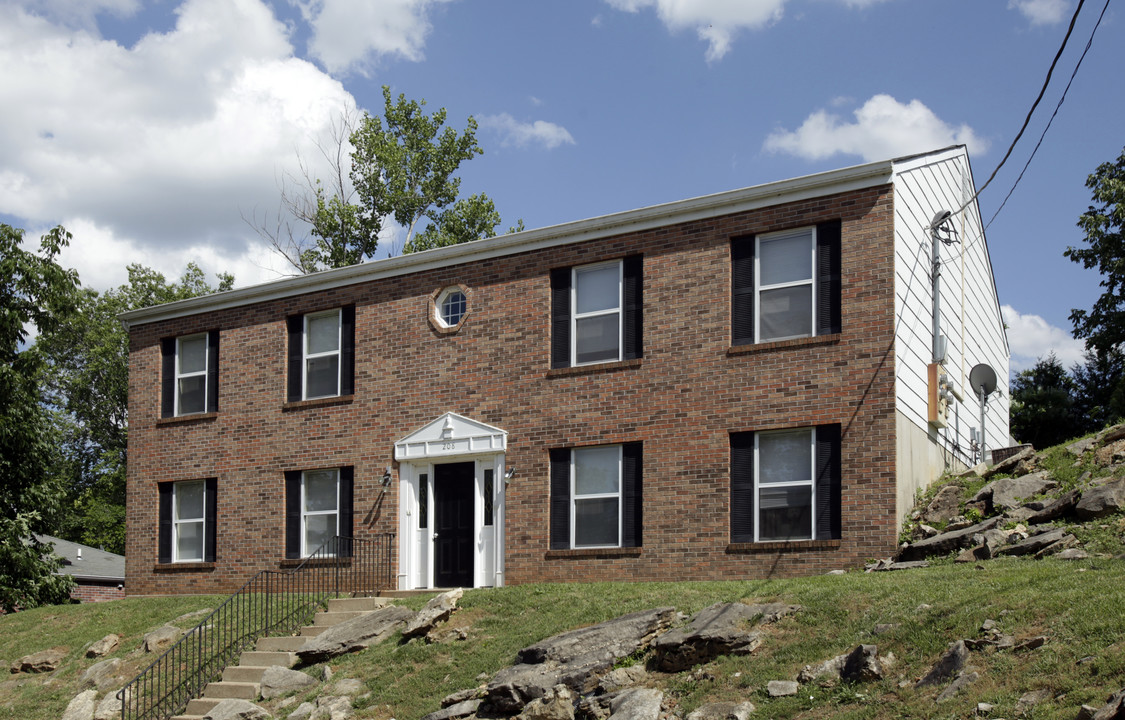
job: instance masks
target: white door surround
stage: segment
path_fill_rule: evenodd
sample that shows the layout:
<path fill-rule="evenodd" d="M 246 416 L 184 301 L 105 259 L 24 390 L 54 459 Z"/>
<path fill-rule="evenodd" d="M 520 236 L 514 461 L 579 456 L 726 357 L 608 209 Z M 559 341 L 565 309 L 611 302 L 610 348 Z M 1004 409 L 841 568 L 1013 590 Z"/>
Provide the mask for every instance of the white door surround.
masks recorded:
<path fill-rule="evenodd" d="M 395 460 L 399 462 L 399 564 L 398 587 L 403 590 L 434 587 L 434 549 L 435 529 L 434 466 L 449 463 L 473 462 L 474 466 L 473 587 L 503 586 L 504 473 L 507 433 L 500 429 L 453 413 L 447 412 L 395 443 Z"/>

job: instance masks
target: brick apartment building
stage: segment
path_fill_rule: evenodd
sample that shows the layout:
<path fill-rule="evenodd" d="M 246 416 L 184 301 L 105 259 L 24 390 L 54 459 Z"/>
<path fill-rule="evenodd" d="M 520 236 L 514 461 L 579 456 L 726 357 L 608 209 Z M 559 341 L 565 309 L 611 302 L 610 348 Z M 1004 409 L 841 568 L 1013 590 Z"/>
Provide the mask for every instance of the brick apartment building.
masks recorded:
<path fill-rule="evenodd" d="M 125 314 L 131 337 L 127 571 L 128 593 L 231 592 L 258 570 L 290 566 L 334 533 L 361 538 L 391 532 L 398 587 L 493 586 L 537 581 L 739 579 L 818 573 L 890 554 L 913 496 L 947 467 L 970 460 L 970 437 L 979 432 L 979 405 L 968 393 L 935 422 L 927 398 L 932 350 L 941 347 L 941 369 L 959 391 L 975 363 L 991 364 L 1002 386 L 988 406 L 987 445 L 1007 445 L 1007 345 L 977 204 L 967 153 L 956 147 L 273 282 Z M 952 212 L 941 229 L 958 243 L 942 246 L 940 343 L 934 342 L 930 225 L 943 209 Z"/>

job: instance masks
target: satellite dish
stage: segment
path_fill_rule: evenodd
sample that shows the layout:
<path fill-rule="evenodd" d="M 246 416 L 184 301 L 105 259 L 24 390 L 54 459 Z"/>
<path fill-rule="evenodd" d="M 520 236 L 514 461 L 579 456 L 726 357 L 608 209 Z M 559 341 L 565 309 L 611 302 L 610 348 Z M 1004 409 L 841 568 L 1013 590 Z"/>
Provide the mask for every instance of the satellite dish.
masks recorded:
<path fill-rule="evenodd" d="M 974 394 L 983 391 L 985 395 L 989 395 L 996 390 L 997 384 L 997 376 L 995 370 L 985 363 L 975 365 L 970 372 L 969 379 L 970 385 Z"/>

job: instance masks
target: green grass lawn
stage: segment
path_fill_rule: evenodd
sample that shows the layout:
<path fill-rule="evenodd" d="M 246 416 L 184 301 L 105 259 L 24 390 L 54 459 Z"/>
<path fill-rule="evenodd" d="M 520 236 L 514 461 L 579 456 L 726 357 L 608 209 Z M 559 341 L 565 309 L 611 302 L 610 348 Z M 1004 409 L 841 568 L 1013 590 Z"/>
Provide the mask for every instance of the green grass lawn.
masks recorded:
<path fill-rule="evenodd" d="M 1027 717 L 1072 719 L 1080 704 L 1102 705 L 1109 694 L 1125 688 L 1125 561 L 1094 558 L 1083 562 L 996 560 L 977 567 L 944 562 L 923 570 L 749 582 L 532 585 L 466 592 L 448 627 L 464 629 L 468 639 L 399 645 L 397 640 L 329 662 L 336 676 L 362 679 L 371 694 L 356 703 L 356 718 L 412 720 L 438 708 L 442 696 L 482 684 L 484 678 L 513 662 L 516 650 L 556 633 L 650 607 L 672 606 L 688 614 L 717 601 L 778 600 L 803 605 L 803 611 L 767 627 L 763 646 L 750 656 L 723 658 L 681 675 L 652 674 L 651 678 L 685 714 L 705 701 L 747 699 L 756 704 L 761 718 L 962 718 L 972 716 L 978 701 L 994 704 L 993 717 L 1015 718 L 1015 703 L 1024 692 L 1048 688 L 1056 698 L 1037 705 Z M 144 632 L 182 614 L 216 604 L 217 598 L 128 599 L 104 604 L 42 608 L 0 618 L 0 658 L 9 663 L 22 655 L 57 645 L 69 648 L 63 666 L 51 676 L 12 675 L 0 682 L 0 717 L 56 720 L 78 689 L 77 679 L 95 660 L 83 658 L 83 647 L 112 631 L 126 636 L 117 655 L 137 664 L 150 658 L 133 655 Z M 1019 638 L 1048 635 L 1048 643 L 1037 651 L 973 651 L 969 662 L 982 676 L 965 694 L 941 705 L 933 702 L 941 687 L 914 691 L 912 682 L 926 672 L 954 639 L 981 637 L 980 626 L 987 619 L 998 621 L 1001 631 Z M 826 688 L 804 685 L 799 696 L 770 700 L 763 690 L 770 679 L 794 679 L 801 668 L 850 650 L 860 643 L 877 644 L 881 655 L 891 651 L 898 660 L 882 682 Z M 897 628 L 874 638 L 871 631 L 877 623 L 899 623 Z M 298 705 L 293 702 L 277 713 L 282 718 Z M 410 598 L 408 605 L 419 607 L 426 598 Z"/>

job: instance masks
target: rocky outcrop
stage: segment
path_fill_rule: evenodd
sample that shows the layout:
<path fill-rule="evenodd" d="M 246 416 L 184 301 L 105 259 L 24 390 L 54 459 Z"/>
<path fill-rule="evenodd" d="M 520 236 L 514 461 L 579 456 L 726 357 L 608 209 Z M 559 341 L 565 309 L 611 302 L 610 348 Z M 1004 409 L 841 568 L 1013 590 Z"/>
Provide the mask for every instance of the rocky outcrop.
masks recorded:
<path fill-rule="evenodd" d="M 1079 520 L 1088 520 L 1100 518 L 1120 511 L 1125 508 L 1125 478 L 1121 478 L 1093 488 L 1083 493 L 1074 510 L 1075 514 Z"/>
<path fill-rule="evenodd" d="M 270 666 L 265 670 L 259 682 L 262 699 L 269 699 L 308 688 L 318 684 L 317 680 L 305 673 L 280 666 Z"/>
<path fill-rule="evenodd" d="M 722 702 L 710 703 L 702 705 L 687 715 L 687 720 L 749 720 L 756 709 L 753 703 L 746 701 L 744 702 Z"/>
<path fill-rule="evenodd" d="M 944 555 L 968 546 L 972 543 L 973 536 L 995 528 L 1001 523 L 1001 517 L 994 517 L 964 528 L 943 533 L 933 537 L 924 539 L 902 548 L 898 556 L 898 561 L 915 561 L 935 556 Z"/>
<path fill-rule="evenodd" d="M 19 673 L 39 673 L 52 672 L 57 669 L 66 656 L 68 650 L 63 647 L 55 647 L 22 657 L 10 665 L 10 672 L 14 674 Z"/>
<path fill-rule="evenodd" d="M 974 502 L 985 502 L 989 513 L 993 512 L 1014 509 L 1020 507 L 1023 501 L 1057 487 L 1057 483 L 1045 472 L 1042 471 L 1014 478 L 1002 478 L 992 481 L 980 490 L 973 498 Z"/>
<path fill-rule="evenodd" d="M 164 625 L 146 634 L 143 639 L 142 644 L 144 653 L 152 653 L 163 652 L 177 641 L 185 634 L 184 630 L 173 625 Z"/>
<path fill-rule="evenodd" d="M 964 668 L 969 652 L 964 640 L 958 640 L 950 645 L 947 651 L 943 656 L 931 669 L 928 673 L 915 684 L 915 688 L 921 688 L 943 683 L 956 675 Z"/>
<path fill-rule="evenodd" d="M 70 701 L 62 717 L 62 720 L 92 720 L 96 707 L 97 690 L 87 690 L 80 693 Z"/>
<path fill-rule="evenodd" d="M 463 595 L 463 590 L 459 588 L 439 594 L 431 599 L 406 625 L 401 633 L 404 641 L 412 638 L 425 636 L 438 624 L 448 619 L 456 608 L 457 602 Z"/>
<path fill-rule="evenodd" d="M 273 716 L 262 707 L 243 699 L 228 699 L 223 700 L 203 716 L 204 720 L 270 720 Z"/>
<path fill-rule="evenodd" d="M 386 640 L 414 617 L 415 613 L 407 608 L 396 605 L 388 605 L 331 627 L 322 633 L 309 639 L 296 653 L 301 663 L 314 663 L 359 650 Z"/>
<path fill-rule="evenodd" d="M 118 647 L 121 637 L 116 634 L 110 634 L 95 642 L 86 649 L 85 656 L 88 658 L 100 657 L 114 651 Z"/>
<path fill-rule="evenodd" d="M 122 662 L 118 657 L 93 664 L 83 673 L 80 681 L 83 686 L 95 688 L 100 691 L 104 691 L 110 687 L 124 683 L 119 682 L 125 678 L 118 678 L 118 672 L 121 668 Z"/>
<path fill-rule="evenodd" d="M 742 603 L 717 603 L 700 611 L 684 628 L 671 630 L 655 640 L 656 666 L 664 672 L 679 672 L 722 655 L 737 655 L 750 653 L 761 644 L 761 634 L 751 628 L 760 624 L 773 622 L 785 615 L 798 611 L 800 606 L 777 603 L 749 605 Z"/>

